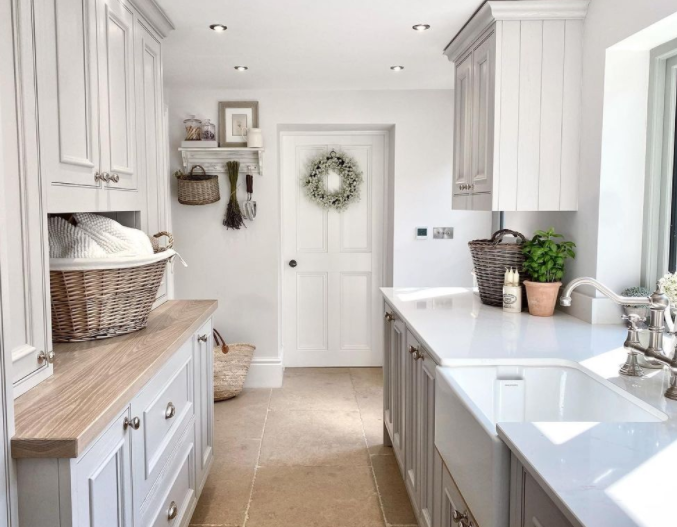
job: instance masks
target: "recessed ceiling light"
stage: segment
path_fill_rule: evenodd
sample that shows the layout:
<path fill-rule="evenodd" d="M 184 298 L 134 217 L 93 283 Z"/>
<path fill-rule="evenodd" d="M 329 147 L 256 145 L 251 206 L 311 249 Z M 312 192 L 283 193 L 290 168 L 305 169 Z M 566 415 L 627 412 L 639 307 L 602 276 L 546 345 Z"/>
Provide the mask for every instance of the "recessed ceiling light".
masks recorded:
<path fill-rule="evenodd" d="M 248 69 L 248 67 L 246 66 L 235 66 L 234 69 L 238 71 L 247 71 Z"/>
<path fill-rule="evenodd" d="M 430 29 L 430 25 L 426 24 L 417 24 L 412 27 L 412 28 L 417 31 L 425 31 L 429 29 Z"/>
<path fill-rule="evenodd" d="M 209 26 L 211 30 L 218 32 L 222 32 L 227 30 L 227 26 L 226 26 L 222 24 L 213 24 Z"/>
<path fill-rule="evenodd" d="M 395 66 L 391 66 L 390 69 L 394 71 L 400 71 L 404 69 L 404 66 L 400 66 L 399 65 Z"/>

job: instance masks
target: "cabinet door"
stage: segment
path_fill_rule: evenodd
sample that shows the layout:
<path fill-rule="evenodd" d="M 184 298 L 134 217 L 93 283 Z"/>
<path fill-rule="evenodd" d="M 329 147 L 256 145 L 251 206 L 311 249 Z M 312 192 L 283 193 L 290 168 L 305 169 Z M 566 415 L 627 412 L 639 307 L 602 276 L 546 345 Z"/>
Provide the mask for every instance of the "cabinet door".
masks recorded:
<path fill-rule="evenodd" d="M 14 386 L 13 394 L 15 398 L 51 374 L 52 366 L 39 358 L 51 350 L 51 331 L 49 293 L 49 271 L 45 201 L 42 176 L 39 165 L 39 148 L 36 142 L 38 123 L 35 102 L 35 67 L 32 35 L 34 30 L 31 9 L 19 9 L 14 20 L 8 5 L 7 11 L 1 10 L 9 18 L 3 18 L 0 25 L 10 27 L 10 31 L 0 34 L 0 67 L 6 74 L 0 83 L 0 224 L 4 227 L 0 239 L 0 259 L 3 312 L 1 333 L 7 359 L 11 364 L 6 365 L 8 377 Z M 11 28 L 15 19 L 18 42 L 15 48 Z"/>
<path fill-rule="evenodd" d="M 523 490 L 522 520 L 521 527 L 572 527 L 572 525 L 555 504 L 530 474 L 524 471 Z"/>
<path fill-rule="evenodd" d="M 105 188 L 109 190 L 136 190 L 138 186 L 138 175 L 136 169 L 136 135 L 134 81 L 134 16 L 131 10 L 119 0 L 97 0 L 98 71 L 99 75 L 101 163 L 102 171 L 120 179 L 116 182 L 108 181 Z M 108 202 L 119 198 L 112 196 L 108 196 Z"/>
<path fill-rule="evenodd" d="M 421 376 L 421 362 L 418 358 L 423 351 L 417 341 L 409 331 L 407 331 L 407 352 L 408 356 L 405 365 L 405 385 L 404 389 L 405 399 L 405 408 L 404 412 L 405 420 L 404 434 L 405 438 L 405 446 L 404 450 L 405 480 L 415 511 L 418 517 L 420 501 L 420 484 L 421 432 L 419 395 L 420 396 L 419 384 Z"/>
<path fill-rule="evenodd" d="M 472 53 L 456 64 L 454 131 L 454 176 L 453 195 L 469 193 L 468 186 L 471 182 L 472 114 Z"/>
<path fill-rule="evenodd" d="M 472 55 L 472 160 L 471 189 L 472 193 L 483 192 L 490 192 L 492 188 L 493 156 L 494 90 L 495 62 L 495 33 L 493 32 L 474 48 Z"/>
<path fill-rule="evenodd" d="M 420 504 L 420 519 L 423 527 L 431 527 L 435 525 L 434 519 L 435 511 L 435 447 L 434 442 L 435 406 L 435 370 L 436 364 L 426 351 L 420 361 L 421 365 L 419 373 L 419 407 L 418 411 L 420 419 L 420 493 L 421 497 Z"/>
<path fill-rule="evenodd" d="M 130 435 L 133 431 L 124 427 L 124 419 L 130 417 L 129 408 L 123 414 L 119 415 L 112 426 L 107 430 L 78 462 L 75 468 L 74 494 L 77 498 L 74 503 L 76 510 L 74 523 L 81 527 L 125 527 L 133 525 L 133 518 Z"/>
<path fill-rule="evenodd" d="M 460 525 L 465 525 L 468 527 L 476 527 L 477 524 L 467 507 L 446 465 L 442 465 L 442 488 L 441 519 L 440 523 L 441 527 L 456 527 Z"/>
<path fill-rule="evenodd" d="M 404 324 L 400 319 L 396 319 L 391 325 L 390 344 L 390 403 L 389 403 L 391 427 L 391 437 L 395 455 L 401 465 L 403 465 L 404 449 L 404 434 L 403 430 L 404 424 L 404 369 L 408 356 L 406 349 L 406 328 Z"/>
<path fill-rule="evenodd" d="M 160 42 L 141 20 L 137 19 L 135 35 L 136 97 L 136 112 L 138 136 L 137 150 L 138 173 L 141 182 L 145 182 L 146 190 L 146 204 L 142 218 L 142 229 L 150 235 L 169 229 L 166 219 L 167 215 L 166 207 L 164 145 L 165 138 L 163 112 L 163 90 Z M 167 271 L 165 271 L 153 309 L 167 301 Z"/>
<path fill-rule="evenodd" d="M 85 208 L 89 210 L 97 210 L 97 190 L 102 185 L 94 178 L 100 166 L 99 149 L 99 113 L 97 65 L 96 11 L 92 0 L 36 0 L 35 5 L 35 21 L 36 33 L 41 37 L 35 40 L 36 52 L 36 71 L 39 96 L 40 126 L 40 155 L 42 171 L 55 188 L 53 197 L 50 190 L 49 212 L 69 207 L 65 204 L 58 204 L 59 200 L 70 193 L 77 194 L 86 201 Z M 91 191 L 83 194 L 82 189 Z"/>
<path fill-rule="evenodd" d="M 193 345 L 196 369 L 196 375 L 194 384 L 196 391 L 196 479 L 198 495 L 205 482 L 213 457 L 213 429 L 214 407 L 213 370 L 213 351 L 212 324 L 211 319 L 201 327 L 193 337 Z"/>

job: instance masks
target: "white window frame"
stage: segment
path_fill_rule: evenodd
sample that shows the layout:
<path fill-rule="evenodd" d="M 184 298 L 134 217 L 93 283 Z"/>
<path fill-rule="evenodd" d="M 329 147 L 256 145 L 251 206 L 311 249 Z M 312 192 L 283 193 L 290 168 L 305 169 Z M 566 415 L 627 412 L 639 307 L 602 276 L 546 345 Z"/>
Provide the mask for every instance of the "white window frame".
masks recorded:
<path fill-rule="evenodd" d="M 675 114 L 677 110 L 677 39 L 651 50 L 651 57 L 648 118 L 647 171 L 643 222 L 644 226 L 642 271 L 642 282 L 647 287 L 652 288 L 658 279 L 668 272 L 674 160 L 675 136 Z"/>

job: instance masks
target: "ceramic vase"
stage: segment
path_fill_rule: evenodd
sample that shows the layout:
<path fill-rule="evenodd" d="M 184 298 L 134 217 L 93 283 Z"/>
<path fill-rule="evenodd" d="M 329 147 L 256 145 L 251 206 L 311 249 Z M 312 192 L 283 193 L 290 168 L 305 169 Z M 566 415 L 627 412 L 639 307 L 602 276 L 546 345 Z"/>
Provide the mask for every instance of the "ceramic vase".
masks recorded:
<path fill-rule="evenodd" d="M 250 128 L 247 133 L 247 148 L 263 148 L 263 143 L 262 132 L 260 128 Z"/>
<path fill-rule="evenodd" d="M 529 311 L 532 316 L 547 317 L 553 316 L 559 290 L 562 284 L 561 282 L 548 283 L 534 282 L 525 279 L 524 284 L 526 289 Z"/>

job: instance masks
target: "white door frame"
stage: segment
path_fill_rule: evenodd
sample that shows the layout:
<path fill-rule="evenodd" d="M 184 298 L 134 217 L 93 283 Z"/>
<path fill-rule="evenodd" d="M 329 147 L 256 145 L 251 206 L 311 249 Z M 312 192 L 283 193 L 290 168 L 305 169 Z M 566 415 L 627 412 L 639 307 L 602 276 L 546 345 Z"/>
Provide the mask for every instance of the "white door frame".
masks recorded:
<path fill-rule="evenodd" d="M 283 225 L 284 200 L 283 195 L 283 159 L 282 146 L 284 137 L 295 136 L 311 136 L 324 137 L 354 135 L 379 135 L 384 137 L 384 166 L 382 240 L 381 246 L 382 256 L 381 283 L 375 285 L 380 288 L 392 285 L 393 267 L 392 247 L 393 243 L 394 178 L 392 142 L 394 126 L 390 125 L 335 125 L 299 126 L 291 125 L 286 130 L 281 125 L 278 140 L 279 208 L 280 240 L 278 250 L 279 263 L 278 268 L 278 276 L 280 296 L 278 307 L 278 338 L 280 345 L 280 360 L 284 369 L 284 325 L 282 313 L 285 297 L 285 285 L 284 274 L 286 263 L 284 259 L 284 249 L 285 235 Z M 381 313 L 383 309 L 382 303 L 377 303 L 371 308 Z M 379 352 L 379 357 L 384 357 L 382 348 Z M 378 341 L 383 348 L 383 338 Z M 373 329 L 378 332 L 378 328 Z"/>

